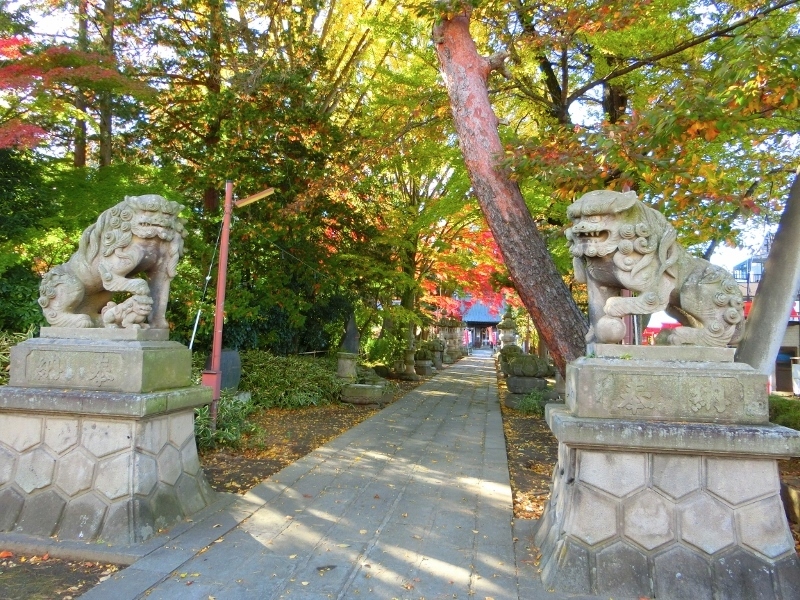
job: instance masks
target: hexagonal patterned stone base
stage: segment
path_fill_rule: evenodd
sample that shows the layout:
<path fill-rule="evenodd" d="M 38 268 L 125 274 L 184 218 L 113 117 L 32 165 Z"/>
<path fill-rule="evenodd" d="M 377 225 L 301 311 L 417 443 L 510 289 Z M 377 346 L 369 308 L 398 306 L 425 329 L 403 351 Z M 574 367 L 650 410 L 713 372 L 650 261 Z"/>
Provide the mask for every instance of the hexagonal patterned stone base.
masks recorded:
<path fill-rule="evenodd" d="M 542 580 L 547 587 L 564 592 L 622 598 L 652 598 L 674 600 L 786 600 L 800 598 L 800 565 L 780 497 L 777 459 L 800 455 L 800 432 L 767 423 L 766 379 L 747 365 L 733 362 L 733 349 L 594 345 L 591 358 L 580 358 L 567 366 L 567 406 L 547 405 L 545 418 L 559 441 L 559 456 L 550 501 L 538 526 L 535 540 L 541 551 Z"/>
<path fill-rule="evenodd" d="M 542 553 L 542 579 L 548 587 L 564 592 L 627 598 L 666 598 L 671 600 L 729 598 L 796 599 L 800 583 L 800 563 L 781 503 L 777 460 L 770 458 L 745 458 L 642 452 L 606 451 L 572 447 L 560 442 L 558 462 L 551 499 L 537 530 L 536 541 Z"/>
<path fill-rule="evenodd" d="M 38 536 L 123 544 L 139 542 L 210 504 L 215 494 L 206 481 L 199 462 L 194 436 L 193 409 L 189 408 L 170 413 L 140 418 L 94 415 L 0 412 L 0 531 L 15 531 Z"/>

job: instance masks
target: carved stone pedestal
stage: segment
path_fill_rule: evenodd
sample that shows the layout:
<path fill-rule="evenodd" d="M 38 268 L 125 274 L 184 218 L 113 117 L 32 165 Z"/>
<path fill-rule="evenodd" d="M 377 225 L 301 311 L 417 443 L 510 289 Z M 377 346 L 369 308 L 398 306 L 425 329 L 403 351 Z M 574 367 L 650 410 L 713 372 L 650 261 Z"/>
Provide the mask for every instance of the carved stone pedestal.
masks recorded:
<path fill-rule="evenodd" d="M 337 376 L 342 379 L 352 382 L 356 381 L 358 377 L 357 368 L 358 353 L 353 353 L 341 351 L 337 353 Z"/>
<path fill-rule="evenodd" d="M 567 368 L 567 405 L 548 405 L 546 418 L 560 445 L 551 498 L 537 530 L 536 542 L 542 553 L 542 578 L 545 586 L 562 592 L 628 598 L 687 599 L 796 599 L 800 583 L 800 566 L 781 501 L 777 459 L 800 454 L 800 432 L 767 423 L 766 406 L 766 380 L 747 367 L 732 363 L 732 351 L 703 348 L 656 348 L 599 345 L 592 349 L 596 357 L 580 359 Z"/>
<path fill-rule="evenodd" d="M 414 358 L 415 350 L 412 348 L 404 350 L 404 371 L 398 374 L 398 378 L 401 379 L 411 381 L 418 381 L 420 377 L 415 370 L 415 360 Z"/>
<path fill-rule="evenodd" d="M 42 338 L 29 340 L 12 349 L 11 385 L 0 389 L 0 531 L 14 531 L 37 536 L 122 544 L 137 543 L 212 503 L 215 495 L 205 479 L 198 458 L 194 435 L 194 408 L 211 400 L 211 389 L 190 384 L 190 353 L 184 346 L 166 340 L 166 330 L 60 330 L 45 327 Z"/>
<path fill-rule="evenodd" d="M 434 372 L 433 360 L 415 360 L 414 368 L 417 375 L 424 376 L 432 376 Z"/>

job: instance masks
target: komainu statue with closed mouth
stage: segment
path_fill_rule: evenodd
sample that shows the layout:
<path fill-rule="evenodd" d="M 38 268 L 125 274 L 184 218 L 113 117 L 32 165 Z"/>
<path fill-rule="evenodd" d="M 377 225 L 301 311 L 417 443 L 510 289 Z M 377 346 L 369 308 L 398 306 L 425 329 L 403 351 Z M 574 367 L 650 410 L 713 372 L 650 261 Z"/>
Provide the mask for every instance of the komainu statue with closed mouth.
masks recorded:
<path fill-rule="evenodd" d="M 127 196 L 123 201 L 103 212 L 95 222 L 82 233 L 78 249 L 66 263 L 57 266 L 45 274 L 40 285 L 39 303 L 49 324 L 56 327 L 85 328 L 93 327 L 152 328 L 168 328 L 165 315 L 171 281 L 175 277 L 177 262 L 183 254 L 185 231 L 183 221 L 177 216 L 184 206 L 157 195 Z M 119 292 L 132 294 L 119 304 L 112 301 L 112 295 Z"/>

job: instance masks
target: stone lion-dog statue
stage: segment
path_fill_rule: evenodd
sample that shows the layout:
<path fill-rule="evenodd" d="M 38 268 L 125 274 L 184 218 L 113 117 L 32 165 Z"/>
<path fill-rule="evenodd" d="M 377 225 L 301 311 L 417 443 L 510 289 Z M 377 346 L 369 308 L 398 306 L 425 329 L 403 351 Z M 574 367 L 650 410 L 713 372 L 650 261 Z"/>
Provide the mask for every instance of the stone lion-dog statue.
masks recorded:
<path fill-rule="evenodd" d="M 184 251 L 185 226 L 178 215 L 184 206 L 157 195 L 127 196 L 123 201 L 105 211 L 82 234 L 78 249 L 66 263 L 57 266 L 45 274 L 40 284 L 39 303 L 49 324 L 56 327 L 88 328 L 93 327 L 159 329 L 168 327 L 165 315 L 171 281 L 175 277 L 177 264 Z M 119 305 L 111 301 L 112 293 L 123 292 L 133 294 Z"/>
<path fill-rule="evenodd" d="M 618 343 L 623 339 L 626 329 L 621 317 L 632 314 L 648 315 L 663 310 L 683 325 L 669 332 L 668 344 L 723 347 L 737 342 L 744 333 L 743 299 L 738 285 L 731 274 L 703 259 L 692 256 L 676 242 L 676 232 L 662 214 L 639 201 L 635 192 L 594 191 L 586 194 L 568 207 L 567 214 L 573 223 L 566 233 L 573 260 L 576 280 L 588 286 L 590 328 L 586 338 L 587 342 Z M 629 290 L 635 294 L 630 297 L 621 297 L 621 290 Z"/>

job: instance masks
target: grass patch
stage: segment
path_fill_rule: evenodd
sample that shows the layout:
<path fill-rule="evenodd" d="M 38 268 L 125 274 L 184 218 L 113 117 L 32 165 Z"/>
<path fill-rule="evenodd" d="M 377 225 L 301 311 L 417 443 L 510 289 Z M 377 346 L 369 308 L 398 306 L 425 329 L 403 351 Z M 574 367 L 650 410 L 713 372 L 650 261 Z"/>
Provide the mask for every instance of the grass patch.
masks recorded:
<path fill-rule="evenodd" d="M 541 391 L 539 390 L 533 390 L 524 396 L 517 404 L 517 410 L 526 415 L 543 417 L 546 402 Z"/>
<path fill-rule="evenodd" d="M 254 405 L 267 408 L 297 408 L 330 404 L 340 399 L 343 383 L 336 375 L 336 358 L 319 358 L 292 356 L 275 356 L 267 352 L 252 350 L 241 353 L 242 373 L 241 389 L 251 392 Z"/>
<path fill-rule="evenodd" d="M 199 451 L 205 451 L 220 447 L 238 448 L 247 434 L 258 434 L 258 427 L 251 417 L 257 411 L 270 408 L 293 409 L 327 405 L 340 401 L 343 382 L 336 376 L 337 364 L 336 358 L 330 357 L 317 358 L 293 356 L 276 356 L 264 351 L 252 350 L 241 352 L 242 376 L 239 388 L 240 392 L 249 392 L 249 395 L 222 392 L 218 405 L 216 431 L 211 431 L 210 406 L 199 407 L 195 412 L 195 431 Z M 201 354 L 194 354 L 192 362 L 193 379 L 198 383 L 205 364 L 205 357 Z"/>
<path fill-rule="evenodd" d="M 788 427 L 793 429 L 800 430 L 800 399 L 789 397 L 771 395 L 769 398 L 769 418 L 770 422 Z"/>
<path fill-rule="evenodd" d="M 222 391 L 217 406 L 217 417 L 216 430 L 211 429 L 210 404 L 195 409 L 195 433 L 198 450 L 203 451 L 222 446 L 235 448 L 240 445 L 243 435 L 254 432 L 258 428 L 248 419 L 256 408 L 249 395 L 242 394 L 237 396 L 229 392 Z"/>

